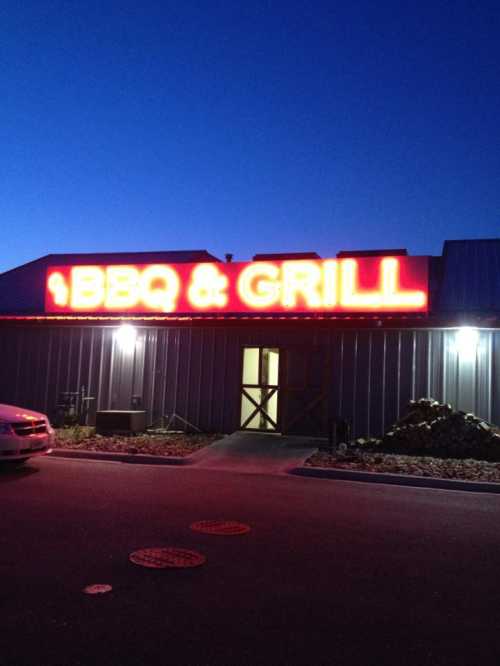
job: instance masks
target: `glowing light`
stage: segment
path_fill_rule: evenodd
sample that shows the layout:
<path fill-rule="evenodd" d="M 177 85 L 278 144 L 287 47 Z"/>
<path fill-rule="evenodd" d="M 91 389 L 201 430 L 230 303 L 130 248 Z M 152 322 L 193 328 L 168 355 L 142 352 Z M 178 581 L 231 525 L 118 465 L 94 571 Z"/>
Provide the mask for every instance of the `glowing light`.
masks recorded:
<path fill-rule="evenodd" d="M 366 292 L 358 292 L 358 263 L 353 259 L 346 259 L 341 262 L 341 294 L 340 301 L 343 306 L 348 308 L 369 309 L 380 307 L 381 303 L 380 293 L 376 291 Z"/>
<path fill-rule="evenodd" d="M 425 306 L 427 298 L 423 291 L 409 291 L 401 290 L 399 286 L 399 261 L 394 258 L 384 258 L 381 262 L 382 303 L 384 307 L 403 307 L 416 308 Z"/>
<path fill-rule="evenodd" d="M 71 307 L 78 310 L 93 310 L 103 305 L 105 297 L 105 273 L 103 269 L 97 266 L 78 266 L 71 269 Z"/>
<path fill-rule="evenodd" d="M 141 300 L 148 309 L 163 312 L 170 312 L 175 311 L 180 288 L 180 282 L 178 274 L 170 265 L 158 264 L 149 266 L 143 270 L 140 280 L 140 296 Z"/>
<path fill-rule="evenodd" d="M 126 310 L 137 305 L 139 298 L 139 272 L 134 266 L 109 266 L 106 271 L 106 292 L 105 307 L 111 309 Z"/>
<path fill-rule="evenodd" d="M 334 260 L 327 260 L 323 262 L 323 278 L 322 301 L 323 308 L 332 308 L 337 305 L 338 273 L 338 262 Z"/>
<path fill-rule="evenodd" d="M 55 272 L 50 275 L 47 284 L 48 291 L 53 295 L 54 304 L 61 306 L 65 306 L 68 304 L 69 294 L 69 289 L 63 275 L 59 272 Z"/>
<path fill-rule="evenodd" d="M 280 291 L 278 280 L 280 270 L 275 264 L 263 262 L 257 262 L 246 266 L 240 273 L 237 286 L 239 295 L 244 304 L 253 309 L 268 308 L 274 305 L 278 302 Z"/>
<path fill-rule="evenodd" d="M 302 297 L 308 308 L 318 308 L 322 306 L 320 291 L 320 285 L 322 276 L 320 265 L 311 261 L 285 261 L 282 265 L 282 280 L 283 288 L 281 301 L 283 306 L 287 308 L 292 308 L 297 305 L 298 297 Z"/>
<path fill-rule="evenodd" d="M 362 258 L 267 261 L 246 263 L 152 264 L 54 266 L 48 270 L 45 295 L 46 311 L 52 313 L 115 313 L 124 315 L 154 313 L 218 313 L 222 316 L 249 313 L 313 313 L 317 315 L 337 312 L 425 312 L 427 307 L 427 257 L 363 257 Z"/>
<path fill-rule="evenodd" d="M 215 265 L 209 264 L 201 264 L 194 269 L 191 275 L 191 282 L 188 291 L 188 300 L 195 308 L 202 309 L 213 307 L 218 308 L 222 308 L 226 306 L 228 302 L 227 288 L 229 281 L 227 277 L 221 273 Z"/>
<path fill-rule="evenodd" d="M 127 354 L 133 353 L 135 349 L 136 344 L 137 332 L 134 326 L 127 324 L 122 324 L 115 332 L 114 334 L 116 342 L 121 350 L 123 352 Z"/>
<path fill-rule="evenodd" d="M 469 327 L 465 327 L 459 328 L 455 335 L 455 349 L 461 359 L 468 361 L 475 361 L 479 344 L 479 332 L 477 328 Z"/>
<path fill-rule="evenodd" d="M 341 303 L 344 307 L 361 310 L 386 309 L 420 309 L 426 306 L 426 293 L 422 291 L 404 291 L 399 288 L 399 261 L 394 258 L 384 258 L 380 264 L 380 286 L 379 290 L 360 291 L 358 284 L 358 263 L 353 259 L 346 259 L 341 262 Z"/>

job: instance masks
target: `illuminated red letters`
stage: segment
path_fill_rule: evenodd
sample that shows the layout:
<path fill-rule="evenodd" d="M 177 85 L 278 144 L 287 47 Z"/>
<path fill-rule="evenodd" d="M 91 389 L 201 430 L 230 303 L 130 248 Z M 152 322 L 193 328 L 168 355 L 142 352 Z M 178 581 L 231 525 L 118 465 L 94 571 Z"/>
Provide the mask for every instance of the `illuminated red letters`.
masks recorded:
<path fill-rule="evenodd" d="M 159 313 L 222 312 L 243 313 L 258 312 L 297 313 L 318 312 L 414 312 L 425 311 L 427 306 L 427 257 L 378 257 L 314 260 L 269 261 L 225 264 L 221 263 L 175 264 L 63 266 L 50 268 L 47 273 L 46 290 L 46 312 L 105 313 Z"/>

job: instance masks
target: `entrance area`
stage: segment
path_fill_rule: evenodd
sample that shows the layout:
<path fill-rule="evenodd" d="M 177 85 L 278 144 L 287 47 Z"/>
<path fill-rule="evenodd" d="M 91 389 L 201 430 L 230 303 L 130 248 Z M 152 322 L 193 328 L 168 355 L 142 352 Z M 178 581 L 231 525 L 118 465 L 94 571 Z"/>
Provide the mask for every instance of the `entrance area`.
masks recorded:
<path fill-rule="evenodd" d="M 253 347 L 244 347 L 243 352 L 241 397 L 241 409 L 240 426 L 242 430 L 254 430 L 272 432 L 278 430 L 279 355 L 279 348 Z"/>

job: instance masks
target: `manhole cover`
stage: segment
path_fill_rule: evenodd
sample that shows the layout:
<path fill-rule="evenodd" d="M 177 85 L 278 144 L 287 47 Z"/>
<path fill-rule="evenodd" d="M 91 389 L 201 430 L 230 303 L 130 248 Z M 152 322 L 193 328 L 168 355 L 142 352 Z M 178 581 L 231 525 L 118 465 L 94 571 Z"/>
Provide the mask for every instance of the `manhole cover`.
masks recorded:
<path fill-rule="evenodd" d="M 248 533 L 251 529 L 249 525 L 235 521 L 227 520 L 205 520 L 196 522 L 190 525 L 190 529 L 208 534 L 221 535 L 239 535 Z"/>
<path fill-rule="evenodd" d="M 83 591 L 87 594 L 93 595 L 97 594 L 101 594 L 109 592 L 112 590 L 112 586 L 108 584 L 94 584 L 85 587 Z"/>
<path fill-rule="evenodd" d="M 200 553 L 195 551 L 172 547 L 168 548 L 150 548 L 138 550 L 131 553 L 129 557 L 130 561 L 137 565 L 149 568 L 188 568 L 200 566 L 206 562 L 206 557 Z"/>

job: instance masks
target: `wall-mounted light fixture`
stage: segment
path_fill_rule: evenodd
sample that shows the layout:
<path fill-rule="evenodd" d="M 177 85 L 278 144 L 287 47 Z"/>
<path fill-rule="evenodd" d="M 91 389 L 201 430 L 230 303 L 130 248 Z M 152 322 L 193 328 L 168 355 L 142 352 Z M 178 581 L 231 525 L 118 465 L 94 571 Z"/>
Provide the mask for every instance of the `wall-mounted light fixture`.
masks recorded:
<path fill-rule="evenodd" d="M 456 331 L 455 338 L 455 348 L 460 359 L 468 361 L 475 361 L 479 344 L 479 329 L 472 327 L 465 326 L 460 328 Z"/>
<path fill-rule="evenodd" d="M 130 324 L 123 324 L 114 332 L 115 340 L 118 346 L 123 353 L 130 354 L 134 352 L 136 343 L 137 333 L 136 328 Z"/>

